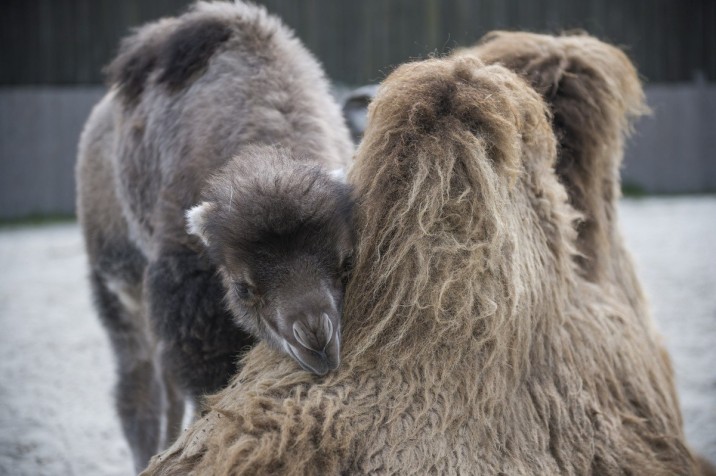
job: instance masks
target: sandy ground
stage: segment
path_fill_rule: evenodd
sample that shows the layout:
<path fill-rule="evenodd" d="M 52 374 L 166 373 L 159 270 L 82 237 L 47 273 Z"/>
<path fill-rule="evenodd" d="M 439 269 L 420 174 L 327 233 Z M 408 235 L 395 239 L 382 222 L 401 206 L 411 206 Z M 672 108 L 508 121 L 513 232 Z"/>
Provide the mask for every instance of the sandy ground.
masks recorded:
<path fill-rule="evenodd" d="M 131 459 L 113 410 L 111 398 L 114 375 L 108 341 L 91 308 L 86 278 L 86 266 L 79 230 L 75 224 L 0 230 L 0 474 L 25 475 L 126 475 L 132 474 Z M 621 208 L 624 234 L 634 254 L 645 286 L 650 296 L 655 317 L 673 357 L 689 442 L 701 453 L 716 462 L 716 280 L 716 197 L 630 200 L 624 201 Z"/>

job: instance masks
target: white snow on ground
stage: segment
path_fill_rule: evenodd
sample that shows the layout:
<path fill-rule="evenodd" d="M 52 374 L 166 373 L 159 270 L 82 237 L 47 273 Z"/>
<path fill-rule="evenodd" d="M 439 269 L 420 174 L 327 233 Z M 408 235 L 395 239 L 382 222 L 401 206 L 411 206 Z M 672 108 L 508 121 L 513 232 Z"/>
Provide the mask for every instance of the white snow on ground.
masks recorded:
<path fill-rule="evenodd" d="M 84 251 L 78 227 L 74 225 L 50 226 L 0 231 L 0 475 L 128 475 L 132 473 L 131 457 L 114 412 L 111 394 L 114 383 L 114 368 L 108 340 L 91 308 Z"/>
<path fill-rule="evenodd" d="M 687 198 L 681 197 L 623 201 L 621 209 L 622 232 L 637 264 L 637 270 L 650 300 L 652 312 L 672 357 L 685 424 L 687 440 L 696 451 L 716 463 L 716 197 Z"/>
<path fill-rule="evenodd" d="M 0 230 L 0 474 L 19 475 L 132 475 L 131 458 L 114 412 L 111 395 L 114 379 L 113 363 L 108 341 L 91 307 L 86 277 L 86 263 L 78 227 L 73 224 Z M 621 206 L 623 231 L 636 260 L 644 284 L 651 298 L 654 315 L 672 353 L 689 442 L 702 454 L 716 461 L 716 290 L 716 197 L 627 200 Z"/>

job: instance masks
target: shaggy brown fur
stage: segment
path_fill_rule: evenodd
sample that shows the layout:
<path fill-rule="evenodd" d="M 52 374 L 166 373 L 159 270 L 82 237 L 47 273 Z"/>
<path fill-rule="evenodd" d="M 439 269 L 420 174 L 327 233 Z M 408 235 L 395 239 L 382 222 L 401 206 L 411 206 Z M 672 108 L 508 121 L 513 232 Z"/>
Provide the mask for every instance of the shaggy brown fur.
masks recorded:
<path fill-rule="evenodd" d="M 585 216 L 579 227 L 580 264 L 589 278 L 596 280 L 603 278 L 625 281 L 622 264 L 625 254 L 618 229 L 616 204 L 620 194 L 619 170 L 623 155 L 624 139 L 629 132 L 631 121 L 648 110 L 644 103 L 644 96 L 636 70 L 625 54 L 617 48 L 584 34 L 557 37 L 530 33 L 497 31 L 486 34 L 477 46 L 455 53 L 477 55 L 488 64 L 499 63 L 520 74 L 543 96 L 553 115 L 553 128 L 559 142 L 556 172 L 569 193 L 571 204 Z M 633 289 L 639 287 L 628 261 L 626 270 L 630 282 L 624 284 Z"/>
<path fill-rule="evenodd" d="M 617 202 L 620 195 L 619 171 L 624 150 L 624 140 L 630 132 L 632 120 L 648 111 L 636 70 L 622 51 L 583 33 L 564 36 L 552 36 L 521 32 L 496 31 L 488 34 L 473 48 L 457 51 L 456 55 L 474 55 L 489 63 L 499 63 L 517 72 L 542 94 L 553 114 L 553 128 L 559 142 L 556 170 L 562 183 L 566 185 L 571 204 L 584 214 L 578 228 L 579 263 L 587 277 L 605 285 L 614 284 L 609 291 L 615 296 L 622 295 L 625 301 L 631 304 L 646 326 L 651 326 L 649 310 L 630 255 L 625 248 L 618 225 Z M 702 475 L 716 472 L 704 458 L 696 458 Z M 670 367 L 668 354 L 664 348 L 662 355 Z M 674 388 L 673 407 L 677 407 L 678 401 Z"/>
<path fill-rule="evenodd" d="M 211 399 L 209 411 L 166 452 L 153 459 L 145 474 L 426 474 L 690 474 L 694 469 L 690 453 L 685 449 L 669 368 L 652 330 L 644 328 L 634 308 L 585 277 L 575 263 L 575 213 L 553 171 L 556 149 L 545 104 L 529 86 L 505 68 L 467 57 L 417 62 L 398 68 L 382 86 L 370 110 L 369 124 L 351 176 L 358 193 L 359 244 L 355 270 L 345 298 L 343 363 L 338 372 L 318 380 L 259 346 L 244 358 L 244 369 L 227 389 Z"/>

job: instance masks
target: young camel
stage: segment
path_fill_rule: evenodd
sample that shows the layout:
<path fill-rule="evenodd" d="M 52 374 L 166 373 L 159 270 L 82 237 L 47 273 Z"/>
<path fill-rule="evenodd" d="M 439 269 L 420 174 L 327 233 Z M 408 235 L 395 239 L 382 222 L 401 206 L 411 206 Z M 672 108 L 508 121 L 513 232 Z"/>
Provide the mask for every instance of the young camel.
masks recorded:
<path fill-rule="evenodd" d="M 319 375 L 338 367 L 340 351 L 340 320 L 345 276 L 353 246 L 352 203 L 350 189 L 327 172 L 347 165 L 353 152 L 351 140 L 320 65 L 286 27 L 260 7 L 246 3 L 200 2 L 184 15 L 145 25 L 125 40 L 108 70 L 111 90 L 92 112 L 80 141 L 77 170 L 78 210 L 88 252 L 94 302 L 115 350 L 119 380 L 116 392 L 117 407 L 138 471 L 180 432 L 185 398 L 199 405 L 200 397 L 223 387 L 235 372 L 239 355 L 260 339 Z"/>

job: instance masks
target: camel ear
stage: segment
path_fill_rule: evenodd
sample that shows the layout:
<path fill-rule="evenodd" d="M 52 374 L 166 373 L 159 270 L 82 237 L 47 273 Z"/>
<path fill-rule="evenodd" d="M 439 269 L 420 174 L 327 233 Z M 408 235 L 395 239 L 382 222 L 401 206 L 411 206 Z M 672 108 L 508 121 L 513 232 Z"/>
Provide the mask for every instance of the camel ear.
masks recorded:
<path fill-rule="evenodd" d="M 203 202 L 185 211 L 186 222 L 187 224 L 186 229 L 188 233 L 199 237 L 207 247 L 209 243 L 205 227 L 207 216 L 214 209 L 214 204 L 210 202 Z"/>

